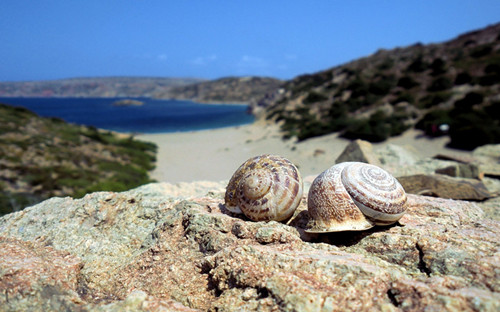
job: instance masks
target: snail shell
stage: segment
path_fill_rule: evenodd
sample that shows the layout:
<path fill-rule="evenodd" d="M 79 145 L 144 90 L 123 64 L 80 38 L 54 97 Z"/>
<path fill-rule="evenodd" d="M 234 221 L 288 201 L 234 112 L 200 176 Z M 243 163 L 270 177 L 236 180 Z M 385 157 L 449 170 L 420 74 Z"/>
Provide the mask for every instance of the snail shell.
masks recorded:
<path fill-rule="evenodd" d="M 406 210 L 406 195 L 402 186 L 394 177 L 384 170 L 376 166 L 358 162 L 346 162 L 335 165 L 323 172 L 313 181 L 308 194 L 308 209 L 310 220 L 306 232 L 317 233 L 326 232 L 349 231 L 365 230 L 376 225 L 388 225 L 396 222 L 402 217 Z"/>
<path fill-rule="evenodd" d="M 271 221 L 269 220 L 281 221 L 290 217 L 298 206 L 302 198 L 303 188 L 303 183 L 299 172 L 295 165 L 285 158 L 274 155 L 260 155 L 252 158 L 248 160 L 239 167 L 233 175 L 228 184 L 225 195 L 225 207 L 229 210 L 236 213 L 242 213 L 250 219 L 256 221 Z"/>

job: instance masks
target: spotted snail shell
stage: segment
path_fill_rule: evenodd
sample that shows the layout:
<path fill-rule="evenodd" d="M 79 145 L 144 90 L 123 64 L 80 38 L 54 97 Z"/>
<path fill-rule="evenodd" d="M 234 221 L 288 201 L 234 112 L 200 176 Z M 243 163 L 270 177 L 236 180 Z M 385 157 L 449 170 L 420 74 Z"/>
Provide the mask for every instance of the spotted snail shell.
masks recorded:
<path fill-rule="evenodd" d="M 396 222 L 402 217 L 406 210 L 406 202 L 407 198 L 404 190 L 400 183 L 386 171 L 374 165 L 356 162 L 345 162 L 333 166 L 322 173 L 313 181 L 308 194 L 308 210 L 310 218 L 307 231 L 312 233 L 365 230 L 376 225 L 388 225 Z"/>
<path fill-rule="evenodd" d="M 249 159 L 236 170 L 228 184 L 225 195 L 225 207 L 229 210 L 236 213 L 242 213 L 250 219 L 256 221 L 268 221 L 272 220 L 279 221 L 285 220 L 291 216 L 301 201 L 303 190 L 303 183 L 299 172 L 295 165 L 285 158 L 274 155 L 261 155 Z"/>

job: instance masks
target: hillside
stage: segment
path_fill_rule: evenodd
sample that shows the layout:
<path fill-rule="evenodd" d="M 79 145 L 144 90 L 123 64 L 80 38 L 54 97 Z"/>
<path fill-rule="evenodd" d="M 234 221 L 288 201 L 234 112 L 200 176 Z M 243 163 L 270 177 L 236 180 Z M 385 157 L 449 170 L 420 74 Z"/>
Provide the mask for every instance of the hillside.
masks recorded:
<path fill-rule="evenodd" d="M 200 79 L 186 78 L 160 78 L 138 77 L 101 77 L 99 78 L 77 78 L 46 81 L 0 82 L 0 97 L 142 97 L 166 99 L 175 99 L 190 100 L 200 102 L 226 102 L 248 103 L 257 99 L 274 90 L 283 82 L 272 78 L 250 77 L 229 77 L 208 81 Z"/>
<path fill-rule="evenodd" d="M 23 208 L 53 196 L 67 196 L 80 197 L 89 192 L 102 190 L 115 191 L 123 191 L 150 182 L 148 171 L 154 168 L 156 148 L 154 144 L 136 140 L 130 136 L 103 131 L 92 127 L 69 124 L 57 118 L 42 118 L 27 109 L 0 104 L 0 215 Z"/>
<path fill-rule="evenodd" d="M 198 102 L 225 102 L 248 103 L 253 102 L 262 97 L 266 94 L 277 89 L 283 82 L 277 79 L 260 77 L 227 77 L 220 79 L 182 86 L 176 87 L 166 91 L 155 94 L 155 97 L 162 98 L 170 98 L 192 100 Z"/>
<path fill-rule="evenodd" d="M 0 82 L 0 97 L 152 97 L 154 93 L 162 92 L 167 89 L 199 82 L 204 80 L 189 78 L 167 78 L 145 77 L 95 77 L 93 78 L 75 78 L 44 81 L 4 82 Z"/>
<path fill-rule="evenodd" d="M 267 95 L 253 106 L 253 112 L 261 117 L 281 122 L 285 138 L 296 136 L 300 140 L 332 132 L 341 132 L 344 138 L 359 138 L 375 142 L 400 134 L 410 127 L 415 126 L 433 136 L 449 134 L 451 138 L 451 146 L 469 149 L 482 144 L 500 142 L 500 23 L 487 28 L 462 35 L 455 39 L 444 43 L 424 45 L 420 44 L 389 50 L 379 50 L 375 54 L 312 75 L 303 75 L 285 83 L 281 88 Z"/>

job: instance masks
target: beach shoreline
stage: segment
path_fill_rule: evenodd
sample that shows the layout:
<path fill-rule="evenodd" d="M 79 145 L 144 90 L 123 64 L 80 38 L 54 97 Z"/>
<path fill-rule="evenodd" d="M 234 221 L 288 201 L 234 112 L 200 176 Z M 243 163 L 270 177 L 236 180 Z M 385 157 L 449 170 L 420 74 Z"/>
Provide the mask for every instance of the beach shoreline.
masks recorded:
<path fill-rule="evenodd" d="M 287 158 L 297 165 L 303 176 L 316 175 L 333 165 L 336 159 L 344 149 L 351 141 L 339 138 L 337 134 L 331 134 L 313 138 L 298 143 L 293 140 L 283 140 L 278 125 L 259 120 L 253 123 L 239 126 L 186 132 L 144 134 L 136 135 L 136 139 L 152 142 L 158 145 L 156 168 L 151 173 L 151 178 L 159 182 L 167 182 L 171 183 L 201 181 L 222 181 L 229 180 L 235 170 L 248 158 L 261 154 L 277 154 Z M 412 129 L 399 136 L 391 138 L 385 142 L 373 144 L 375 150 L 383 147 L 387 144 L 393 144 L 408 148 L 419 157 L 431 157 L 438 154 L 444 154 L 461 156 L 470 154 L 470 152 L 451 149 L 444 146 L 450 139 L 446 137 L 431 139 L 423 136 L 421 131 Z"/>

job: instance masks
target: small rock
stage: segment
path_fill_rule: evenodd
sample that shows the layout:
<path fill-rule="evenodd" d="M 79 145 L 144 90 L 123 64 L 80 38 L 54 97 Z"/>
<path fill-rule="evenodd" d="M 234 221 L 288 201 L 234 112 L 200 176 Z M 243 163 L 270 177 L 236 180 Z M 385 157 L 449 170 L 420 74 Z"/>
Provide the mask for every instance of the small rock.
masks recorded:
<path fill-rule="evenodd" d="M 471 179 L 478 179 L 480 180 L 484 178 L 484 173 L 480 171 L 477 165 L 469 163 L 458 163 L 453 165 L 442 168 L 435 169 L 435 173 L 447 175 L 453 177 L 459 177 Z"/>
<path fill-rule="evenodd" d="M 489 158 L 492 162 L 496 162 L 496 163 L 500 162 L 500 144 L 487 144 L 489 145 L 485 145 L 475 148 L 472 153 L 474 157 Z"/>
<path fill-rule="evenodd" d="M 500 164 L 498 163 L 481 163 L 483 164 L 479 164 L 479 169 L 483 174 L 484 176 L 500 179 Z"/>
<path fill-rule="evenodd" d="M 466 164 L 471 163 L 475 160 L 474 159 L 473 157 L 454 155 L 444 154 L 438 154 L 433 157 L 433 158 L 441 160 L 448 160 Z"/>
<path fill-rule="evenodd" d="M 453 199 L 470 200 L 482 200 L 493 197 L 482 182 L 478 180 L 470 179 L 454 178 L 444 175 L 431 174 L 427 175 L 416 175 L 400 177 L 396 178 L 400 182 L 407 193 Z"/>
<path fill-rule="evenodd" d="M 313 154 L 314 157 L 318 157 L 317 156 L 325 154 L 325 150 L 321 149 L 315 149 L 314 153 Z"/>
<path fill-rule="evenodd" d="M 377 157 L 373 151 L 373 147 L 371 143 L 358 139 L 359 140 L 352 141 L 344 150 L 341 154 L 336 160 L 336 163 L 347 162 L 353 161 L 360 162 L 368 163 L 374 165 L 380 166 L 380 163 Z"/>
<path fill-rule="evenodd" d="M 391 144 L 384 145 L 375 152 L 382 166 L 387 167 L 395 167 L 397 168 L 411 166 L 415 165 L 419 160 L 416 155 L 416 151 L 412 151 L 411 148 L 407 148 L 397 145 Z"/>

